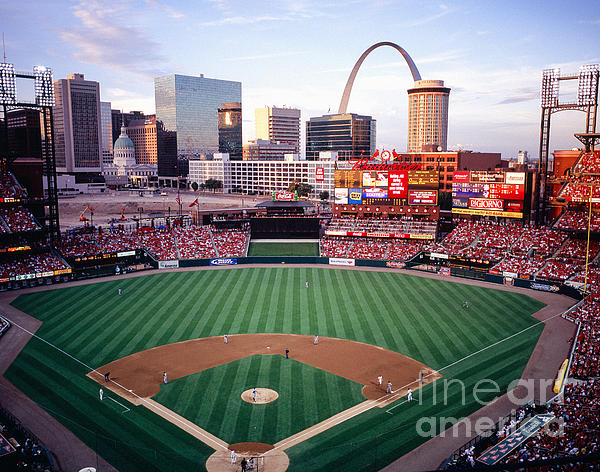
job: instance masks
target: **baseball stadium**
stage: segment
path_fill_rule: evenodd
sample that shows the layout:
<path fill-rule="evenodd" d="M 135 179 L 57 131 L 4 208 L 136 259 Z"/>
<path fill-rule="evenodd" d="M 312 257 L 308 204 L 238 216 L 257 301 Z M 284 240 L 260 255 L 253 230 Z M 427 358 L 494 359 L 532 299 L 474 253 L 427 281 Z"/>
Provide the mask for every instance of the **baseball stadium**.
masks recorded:
<path fill-rule="evenodd" d="M 382 149 L 367 158 L 336 163 L 331 200 L 311 194 L 300 197 L 296 181 L 274 193 L 245 197 L 192 190 L 186 181 L 164 195 L 177 210 L 165 212 L 164 197 L 143 196 L 142 189 L 107 189 L 105 195 L 58 198 L 53 149 L 47 148 L 43 160 L 4 158 L 0 181 L 0 469 L 63 471 L 261 471 L 598 470 L 600 435 L 598 426 L 600 297 L 600 202 L 593 197 L 600 169 L 595 122 L 593 131 L 580 135 L 585 148 L 556 154 L 553 170 L 510 169 L 487 155 L 485 169 L 459 152 L 398 153 Z M 44 120 L 49 109 L 39 107 Z"/>

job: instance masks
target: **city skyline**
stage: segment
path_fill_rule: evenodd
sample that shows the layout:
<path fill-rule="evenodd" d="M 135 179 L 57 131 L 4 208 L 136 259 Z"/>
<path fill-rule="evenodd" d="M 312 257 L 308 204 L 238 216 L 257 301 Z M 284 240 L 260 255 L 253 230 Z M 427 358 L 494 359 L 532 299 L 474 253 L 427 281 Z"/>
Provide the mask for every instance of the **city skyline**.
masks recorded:
<path fill-rule="evenodd" d="M 600 40 L 600 6 L 591 0 L 578 3 L 575 8 L 558 1 L 521 3 L 511 2 L 483 4 L 474 1 L 401 3 L 384 0 L 322 3 L 297 1 L 276 3 L 209 1 L 190 8 L 183 2 L 162 3 L 152 0 L 138 3 L 122 2 L 106 5 L 94 1 L 52 2 L 29 1 L 0 5 L 8 62 L 14 63 L 17 70 L 28 70 L 39 63 L 53 68 L 55 81 L 76 72 L 100 83 L 101 101 L 110 101 L 113 108 L 155 113 L 153 78 L 166 74 L 198 75 L 242 82 L 243 141 L 254 138 L 254 109 L 267 105 L 299 107 L 303 124 L 311 117 L 336 112 L 350 69 L 365 49 L 378 41 L 394 41 L 412 56 L 424 79 L 442 79 L 452 90 L 449 105 L 448 148 L 502 152 L 503 157 L 516 157 L 518 150 L 528 150 L 531 157 L 537 157 L 540 115 L 539 93 L 543 68 L 559 67 L 566 72 L 576 72 L 580 65 L 600 62 L 600 52 L 595 46 Z M 407 89 L 414 85 L 405 61 L 391 48 L 382 48 L 369 56 L 357 77 L 347 111 L 370 116 L 377 120 L 377 146 L 405 151 L 407 143 Z M 571 135 L 583 129 L 584 114 L 566 111 L 553 117 L 550 149 L 567 149 L 580 145 Z"/>

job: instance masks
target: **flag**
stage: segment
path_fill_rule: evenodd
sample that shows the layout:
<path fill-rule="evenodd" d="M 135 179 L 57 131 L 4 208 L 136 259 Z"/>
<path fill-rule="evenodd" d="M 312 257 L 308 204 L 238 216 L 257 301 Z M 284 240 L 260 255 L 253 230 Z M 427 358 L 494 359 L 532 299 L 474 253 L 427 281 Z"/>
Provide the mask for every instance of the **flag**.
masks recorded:
<path fill-rule="evenodd" d="M 190 205 L 189 203 L 189 207 L 192 207 L 199 204 L 198 199 L 197 197 Z"/>
<path fill-rule="evenodd" d="M 94 210 L 94 209 L 92 206 L 91 208 L 89 204 L 87 207 L 87 209 L 88 211 L 93 212 Z"/>
<path fill-rule="evenodd" d="M 178 204 L 179 206 L 181 203 L 180 197 L 178 194 L 176 197 L 176 201 Z"/>

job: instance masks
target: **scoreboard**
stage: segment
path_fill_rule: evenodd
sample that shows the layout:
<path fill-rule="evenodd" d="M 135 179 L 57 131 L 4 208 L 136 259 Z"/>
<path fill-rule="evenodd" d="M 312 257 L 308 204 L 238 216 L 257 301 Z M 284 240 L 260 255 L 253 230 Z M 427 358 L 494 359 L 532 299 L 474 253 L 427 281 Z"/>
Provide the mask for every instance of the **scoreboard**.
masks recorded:
<path fill-rule="evenodd" d="M 523 218 L 523 204 L 525 197 L 525 172 L 484 171 L 459 171 L 453 173 L 452 198 L 452 212 L 456 214 L 469 214 L 485 216 L 495 216 L 517 218 Z"/>
<path fill-rule="evenodd" d="M 334 175 L 335 188 L 334 193 L 336 204 L 358 204 L 399 206 L 408 204 L 413 205 L 437 205 L 439 184 L 439 171 L 407 170 L 370 170 L 366 171 L 354 170 L 335 170 Z"/>

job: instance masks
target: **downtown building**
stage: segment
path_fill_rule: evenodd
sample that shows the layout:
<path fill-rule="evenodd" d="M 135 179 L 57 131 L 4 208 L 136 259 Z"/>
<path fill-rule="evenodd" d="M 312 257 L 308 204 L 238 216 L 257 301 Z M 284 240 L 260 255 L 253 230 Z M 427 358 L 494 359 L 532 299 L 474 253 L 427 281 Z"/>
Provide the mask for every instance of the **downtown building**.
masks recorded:
<path fill-rule="evenodd" d="M 359 115 L 352 113 L 344 113 L 310 118 L 306 125 L 306 159 L 310 161 L 319 160 L 321 152 L 335 152 L 341 162 L 371 156 L 376 150 L 376 121 L 370 116 Z"/>
<path fill-rule="evenodd" d="M 57 172 L 62 173 L 87 174 L 99 174 L 102 166 L 102 128 L 100 98 L 100 87 L 98 82 L 85 80 L 84 74 L 69 74 L 67 78 L 54 81 L 54 92 L 56 104 L 53 108 L 54 138 L 56 165 Z"/>
<path fill-rule="evenodd" d="M 291 143 L 294 147 L 293 153 L 300 153 L 300 119 L 301 113 L 299 109 L 283 107 L 264 107 L 255 109 L 255 133 L 257 139 Z"/>
<path fill-rule="evenodd" d="M 155 78 L 155 91 L 158 161 L 158 176 L 171 177 L 186 176 L 188 172 L 188 162 L 195 159 L 210 159 L 214 154 L 219 152 L 219 109 L 223 109 L 224 104 L 235 102 L 241 103 L 241 82 L 206 78 L 202 75 L 198 76 L 171 75 Z"/>
<path fill-rule="evenodd" d="M 448 116 L 448 107 L 450 88 L 444 87 L 444 80 L 419 80 L 414 82 L 414 87 L 408 90 L 408 137 L 407 152 L 414 152 L 447 151 Z"/>
<path fill-rule="evenodd" d="M 128 136 L 134 144 L 134 154 L 136 164 L 143 165 L 157 165 L 157 131 L 155 115 L 148 115 L 143 119 L 135 119 L 129 120 L 126 130 Z"/>
<path fill-rule="evenodd" d="M 239 102 L 225 103 L 218 109 L 218 127 L 219 149 L 219 153 L 228 153 L 231 160 L 242 160 L 242 110 L 240 101 Z"/>
<path fill-rule="evenodd" d="M 113 162 L 113 146 L 112 119 L 111 102 L 100 102 L 101 116 L 101 122 L 102 162 L 102 169 L 109 166 L 112 166 Z"/>
<path fill-rule="evenodd" d="M 311 161 L 299 160 L 297 154 L 287 154 L 284 160 L 254 160 L 230 161 L 228 154 L 215 154 L 213 160 L 194 160 L 189 162 L 189 169 L 188 180 L 190 185 L 195 182 L 199 185 L 209 179 L 214 179 L 223 182 L 223 193 L 236 193 L 256 195 L 261 194 L 269 195 L 274 191 L 285 190 L 294 181 L 311 185 L 314 189 L 310 197 L 317 198 L 320 192 L 327 191 L 333 196 L 334 184 L 334 171 L 337 163 L 330 153 L 323 153 L 324 160 Z"/>

